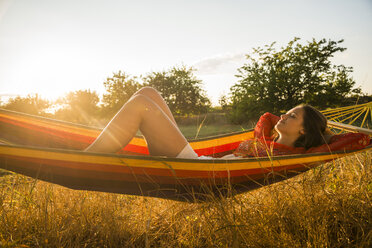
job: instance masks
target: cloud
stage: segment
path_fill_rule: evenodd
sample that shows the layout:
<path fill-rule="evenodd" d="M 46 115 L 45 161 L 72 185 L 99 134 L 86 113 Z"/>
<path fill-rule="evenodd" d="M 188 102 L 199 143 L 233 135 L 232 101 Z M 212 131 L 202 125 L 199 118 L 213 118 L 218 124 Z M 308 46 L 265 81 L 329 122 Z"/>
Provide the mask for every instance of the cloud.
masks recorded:
<path fill-rule="evenodd" d="M 244 65 L 245 55 L 247 53 L 238 53 L 232 54 L 228 53 L 230 54 L 224 54 L 211 57 L 203 59 L 197 62 L 192 66 L 196 69 L 197 69 L 197 73 L 201 75 L 227 74 L 236 73 L 238 68 L 239 68 Z"/>

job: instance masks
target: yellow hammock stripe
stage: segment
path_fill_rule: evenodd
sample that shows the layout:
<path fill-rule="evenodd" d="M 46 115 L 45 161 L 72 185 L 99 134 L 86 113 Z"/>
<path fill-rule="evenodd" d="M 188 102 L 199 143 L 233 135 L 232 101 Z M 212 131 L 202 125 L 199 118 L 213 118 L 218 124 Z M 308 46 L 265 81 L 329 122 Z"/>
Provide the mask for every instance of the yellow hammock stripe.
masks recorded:
<path fill-rule="evenodd" d="M 19 156 L 26 158 L 59 160 L 62 161 L 67 162 L 64 166 L 69 167 L 68 162 L 74 162 L 89 163 L 107 165 L 114 165 L 126 167 L 143 167 L 147 168 L 168 169 L 170 165 L 175 170 L 210 171 L 230 171 L 251 169 L 270 168 L 278 166 L 284 166 L 296 164 L 303 164 L 320 162 L 345 156 L 345 153 L 323 154 L 316 154 L 298 155 L 286 156 L 274 157 L 272 159 L 264 158 L 259 159 L 255 158 L 228 160 L 201 160 L 181 159 L 158 157 L 128 156 L 114 156 L 111 154 L 96 154 L 72 151 L 68 152 L 62 151 L 31 148 L 0 146 L 0 155 Z"/>

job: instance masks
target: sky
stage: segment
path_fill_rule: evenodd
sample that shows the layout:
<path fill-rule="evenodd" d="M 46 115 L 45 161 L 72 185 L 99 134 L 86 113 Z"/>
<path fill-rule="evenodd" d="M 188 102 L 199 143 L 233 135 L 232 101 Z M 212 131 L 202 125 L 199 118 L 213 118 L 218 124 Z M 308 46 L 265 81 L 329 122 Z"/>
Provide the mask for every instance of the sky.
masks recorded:
<path fill-rule="evenodd" d="M 127 0 L 0 0 L 0 96 L 3 102 L 9 97 L 38 93 L 42 97 L 52 100 L 72 91 L 89 89 L 101 94 L 105 91 L 103 81 L 120 70 L 131 76 L 144 76 L 148 73 L 167 70 L 174 66 L 186 66 L 195 68 L 194 75 L 203 82 L 203 86 L 208 96 L 216 106 L 222 94 L 228 94 L 231 86 L 237 83 L 237 69 L 246 63 L 245 55 L 252 53 L 252 49 L 277 41 L 278 48 L 284 46 L 295 37 L 299 37 L 303 43 L 314 38 L 318 40 L 324 38 L 334 40 L 344 39 L 342 46 L 348 48 L 345 52 L 339 53 L 332 59 L 333 63 L 353 67 L 354 71 L 351 75 L 365 93 L 372 94 L 372 0 L 262 0 L 258 1 L 248 0 Z"/>

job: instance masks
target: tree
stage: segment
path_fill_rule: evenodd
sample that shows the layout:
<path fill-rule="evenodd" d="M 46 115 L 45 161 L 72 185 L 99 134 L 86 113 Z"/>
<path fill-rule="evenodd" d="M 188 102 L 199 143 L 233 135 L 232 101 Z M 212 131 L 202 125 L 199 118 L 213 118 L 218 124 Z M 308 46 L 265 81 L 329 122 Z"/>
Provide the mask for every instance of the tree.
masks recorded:
<path fill-rule="evenodd" d="M 312 105 L 321 109 L 338 106 L 342 105 L 345 98 L 354 93 L 360 93 L 360 88 L 354 89 L 355 81 L 349 76 L 352 71 L 352 67 L 346 67 L 343 65 L 332 65 L 330 60 L 336 52 L 342 52 L 347 49 L 339 46 L 344 40 L 336 41 L 327 40 L 323 39 L 319 41 L 313 40 L 304 45 L 299 43 L 299 38 L 295 38 L 285 47 L 283 47 L 278 51 L 274 48 L 275 42 L 262 48 L 253 49 L 253 55 L 246 55 L 248 62 L 238 69 L 238 83 L 231 87 L 231 93 L 232 108 L 231 117 L 234 122 L 243 122 L 256 117 L 264 112 L 268 111 L 276 113 L 289 109 L 301 103 L 307 103 Z"/>
<path fill-rule="evenodd" d="M 18 96 L 14 98 L 10 98 L 8 102 L 2 106 L 3 108 L 20 112 L 37 115 L 46 115 L 45 111 L 49 106 L 50 108 L 50 102 L 41 98 L 38 94 L 34 94 L 36 95 L 29 95 L 26 97 L 22 97 Z"/>
<path fill-rule="evenodd" d="M 58 100 L 57 103 L 63 106 L 63 107 L 55 112 L 55 117 L 59 119 L 84 124 L 89 124 L 96 123 L 96 119 L 98 118 L 99 113 L 99 109 L 98 105 L 99 101 L 99 96 L 95 91 L 85 90 L 80 90 L 68 93 L 65 97 Z"/>
<path fill-rule="evenodd" d="M 199 114 L 207 111 L 210 106 L 210 102 L 202 88 L 202 82 L 193 75 L 193 69 L 182 66 L 180 67 L 174 67 L 167 71 L 149 73 L 144 79 L 144 85 L 150 86 L 158 90 L 162 95 L 172 112 L 177 115 Z"/>
<path fill-rule="evenodd" d="M 138 82 L 136 77 L 131 77 L 123 72 L 119 71 L 118 73 L 114 73 L 112 77 L 107 78 L 107 79 L 104 83 L 107 93 L 103 95 L 103 100 L 102 98 L 103 105 L 102 107 L 105 117 L 111 118 L 114 114 L 118 112 L 121 107 L 126 103 L 133 94 L 141 88 L 141 84 Z"/>
<path fill-rule="evenodd" d="M 218 100 L 220 107 L 221 105 L 221 109 L 225 112 L 230 110 L 229 109 L 230 105 L 229 100 L 226 94 L 222 94 L 219 99 L 219 102 Z"/>

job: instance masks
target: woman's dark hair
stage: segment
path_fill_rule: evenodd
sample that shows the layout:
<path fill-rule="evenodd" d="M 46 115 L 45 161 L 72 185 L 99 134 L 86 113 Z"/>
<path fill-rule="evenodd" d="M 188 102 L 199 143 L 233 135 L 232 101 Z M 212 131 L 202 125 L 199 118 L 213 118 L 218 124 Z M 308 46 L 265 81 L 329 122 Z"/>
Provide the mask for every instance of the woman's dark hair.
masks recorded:
<path fill-rule="evenodd" d="M 324 134 L 326 130 L 327 126 L 327 120 L 325 116 L 318 110 L 311 106 L 306 104 L 298 105 L 304 110 L 303 119 L 303 125 L 305 134 L 302 135 L 295 141 L 294 146 L 297 147 L 303 147 L 307 149 L 321 145 L 325 143 Z"/>

